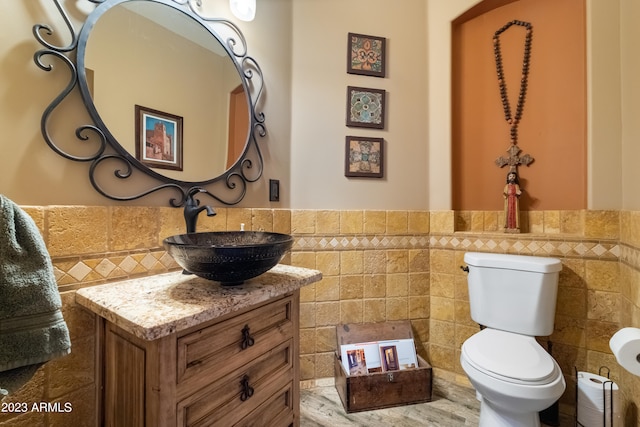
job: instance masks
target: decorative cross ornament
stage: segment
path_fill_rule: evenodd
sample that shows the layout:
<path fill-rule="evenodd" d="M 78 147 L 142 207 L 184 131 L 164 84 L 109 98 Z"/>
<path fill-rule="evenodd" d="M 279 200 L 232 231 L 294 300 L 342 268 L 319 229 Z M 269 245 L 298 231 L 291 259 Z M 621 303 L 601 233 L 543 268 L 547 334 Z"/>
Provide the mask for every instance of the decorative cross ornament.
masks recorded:
<path fill-rule="evenodd" d="M 528 22 L 513 20 L 496 31 L 493 37 L 493 45 L 498 82 L 505 120 L 510 128 L 510 147 L 507 151 L 508 157 L 501 156 L 495 160 L 495 164 L 501 168 L 507 165 L 510 167 L 503 191 L 505 220 L 504 231 L 508 233 L 520 233 L 520 208 L 519 199 L 524 189 L 520 188 L 517 168 L 521 165 L 528 165 L 535 160 L 528 154 L 520 156 L 521 150 L 518 146 L 518 126 L 522 117 L 524 103 L 526 97 L 530 60 L 532 33 L 532 25 Z M 525 37 L 520 87 L 514 114 L 512 114 L 511 104 L 508 97 L 507 88 L 504 75 L 502 54 L 500 42 L 500 35 L 513 26 L 525 28 Z"/>
<path fill-rule="evenodd" d="M 501 156 L 495 160 L 495 164 L 499 167 L 503 167 L 509 165 L 511 171 L 517 171 L 517 166 L 523 165 L 527 166 L 535 160 L 528 154 L 526 154 L 519 156 L 521 149 L 516 145 L 511 145 L 507 152 L 510 156 L 506 158 L 503 156 Z"/>
<path fill-rule="evenodd" d="M 524 103 L 526 97 L 530 60 L 532 37 L 532 25 L 528 22 L 517 20 L 513 20 L 504 25 L 494 33 L 493 40 L 493 44 L 497 76 L 499 85 L 501 100 L 504 112 L 504 117 L 510 128 L 510 134 L 511 146 L 507 151 L 510 156 L 506 158 L 502 156 L 495 160 L 495 164 L 499 167 L 503 167 L 509 164 L 511 172 L 517 172 L 518 165 L 524 165 L 528 166 L 534 160 L 530 155 L 526 154 L 521 157 L 518 155 L 521 151 L 517 144 L 518 142 L 517 132 L 519 123 L 522 117 Z M 515 114 L 512 114 L 511 102 L 509 102 L 503 67 L 503 63 L 500 39 L 500 35 L 512 27 L 517 27 L 524 28 L 525 32 L 525 37 L 521 77 L 519 94 L 515 108 Z"/>

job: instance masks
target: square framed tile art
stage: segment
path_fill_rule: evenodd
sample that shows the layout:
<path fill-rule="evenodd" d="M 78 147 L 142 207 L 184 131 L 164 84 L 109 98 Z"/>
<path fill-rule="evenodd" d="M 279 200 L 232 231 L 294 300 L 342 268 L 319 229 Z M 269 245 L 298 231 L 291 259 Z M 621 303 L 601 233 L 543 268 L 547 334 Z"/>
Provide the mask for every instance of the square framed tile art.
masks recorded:
<path fill-rule="evenodd" d="M 386 92 L 383 90 L 349 86 L 347 88 L 346 125 L 349 127 L 358 127 L 380 129 L 384 129 L 385 125 L 385 104 Z"/>
<path fill-rule="evenodd" d="M 384 139 L 367 137 L 347 136 L 346 139 L 345 162 L 345 176 L 350 177 L 382 178 L 384 170 Z"/>
<path fill-rule="evenodd" d="M 348 33 L 347 69 L 347 73 L 372 76 L 377 77 L 385 77 L 386 47 L 386 39 L 382 37 L 352 33 Z"/>

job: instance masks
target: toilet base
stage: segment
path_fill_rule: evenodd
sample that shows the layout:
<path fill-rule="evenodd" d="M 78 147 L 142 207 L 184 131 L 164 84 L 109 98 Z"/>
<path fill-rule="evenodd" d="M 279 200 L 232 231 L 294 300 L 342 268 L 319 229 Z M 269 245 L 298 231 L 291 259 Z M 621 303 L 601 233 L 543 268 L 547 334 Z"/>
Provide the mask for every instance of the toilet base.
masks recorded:
<path fill-rule="evenodd" d="M 481 405 L 480 410 L 479 427 L 540 427 L 540 422 L 538 413 L 510 413 L 502 411 L 498 411 L 488 402 L 480 397 Z"/>

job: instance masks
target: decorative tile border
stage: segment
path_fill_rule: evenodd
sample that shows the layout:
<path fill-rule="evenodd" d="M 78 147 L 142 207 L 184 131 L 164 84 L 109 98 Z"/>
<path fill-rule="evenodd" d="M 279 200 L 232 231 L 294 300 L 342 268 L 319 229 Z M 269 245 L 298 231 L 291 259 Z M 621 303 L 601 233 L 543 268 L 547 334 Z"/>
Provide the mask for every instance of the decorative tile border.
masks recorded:
<path fill-rule="evenodd" d="M 554 256 L 566 258 L 576 258 L 620 260 L 640 271 L 640 249 L 614 241 L 550 238 L 543 236 L 530 236 L 523 234 L 513 237 L 497 234 L 485 235 L 481 234 L 454 233 L 438 235 L 345 235 L 341 236 L 327 235 L 297 236 L 291 251 L 298 252 L 365 250 L 421 249 L 443 249 L 488 252 L 513 253 L 525 255 Z M 53 262 L 55 275 L 61 291 L 77 289 L 83 286 L 177 270 L 179 267 L 167 252 L 160 248 L 153 250 L 129 251 L 89 255 L 84 257 L 53 258 Z"/>
<path fill-rule="evenodd" d="M 510 238 L 503 235 L 483 235 L 454 233 L 450 234 L 430 237 L 430 248 L 490 252 L 513 253 L 525 255 L 569 257 L 607 259 L 616 260 L 620 257 L 621 245 L 616 241 L 591 240 L 576 238 L 550 238 L 546 236 L 535 236 L 529 237 L 524 234 Z"/>
<path fill-rule="evenodd" d="M 53 258 L 53 262 L 55 275 L 61 291 L 72 290 L 84 286 L 105 283 L 111 281 L 167 272 L 179 269 L 178 265 L 168 253 L 161 249 L 142 251 L 130 251 L 88 255 L 87 257 Z M 296 237 L 291 251 L 361 250 L 414 249 L 429 249 L 429 239 L 427 235 L 419 236 L 361 235 L 345 235 L 341 236 L 329 235 L 322 236 L 318 235 Z"/>
<path fill-rule="evenodd" d="M 410 236 L 400 235 L 393 236 L 385 235 L 306 236 L 298 237 L 294 243 L 293 250 L 304 251 L 338 250 L 397 249 L 444 249 L 495 252 L 512 253 L 528 255 L 591 258 L 616 260 L 620 258 L 622 245 L 613 240 L 591 240 L 587 239 L 540 236 L 533 236 L 522 234 L 515 237 L 509 237 L 503 234 L 484 234 L 452 233 L 451 234 Z"/>
<path fill-rule="evenodd" d="M 87 285 L 104 283 L 116 280 L 123 280 L 129 278 L 163 273 L 179 269 L 178 265 L 165 250 L 155 250 L 130 252 L 132 251 L 89 255 L 85 257 L 61 258 L 53 258 L 52 261 L 55 275 L 60 291 L 73 290 Z"/>
<path fill-rule="evenodd" d="M 329 235 L 322 236 L 316 235 L 311 236 L 300 236 L 295 239 L 292 250 L 297 251 L 343 250 L 388 249 L 429 249 L 429 237 L 425 235 L 412 236 L 406 235 L 345 235 L 341 236 Z"/>

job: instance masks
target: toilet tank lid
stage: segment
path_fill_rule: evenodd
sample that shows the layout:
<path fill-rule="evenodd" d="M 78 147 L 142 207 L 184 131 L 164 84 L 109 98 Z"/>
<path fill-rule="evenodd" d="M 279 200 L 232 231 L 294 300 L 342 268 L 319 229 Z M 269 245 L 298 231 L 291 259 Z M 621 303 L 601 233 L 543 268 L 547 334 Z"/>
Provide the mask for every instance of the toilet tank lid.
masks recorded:
<path fill-rule="evenodd" d="M 477 267 L 484 267 L 510 269 L 524 271 L 550 273 L 562 270 L 562 264 L 560 260 L 555 258 L 507 254 L 468 252 L 464 256 L 464 261 L 469 265 Z"/>

